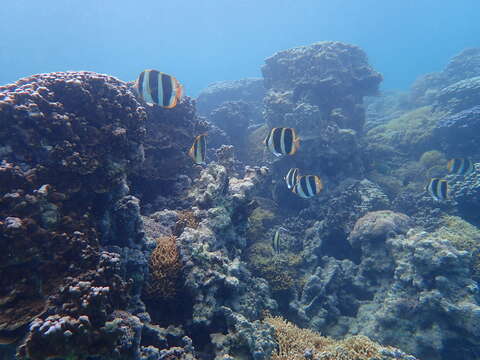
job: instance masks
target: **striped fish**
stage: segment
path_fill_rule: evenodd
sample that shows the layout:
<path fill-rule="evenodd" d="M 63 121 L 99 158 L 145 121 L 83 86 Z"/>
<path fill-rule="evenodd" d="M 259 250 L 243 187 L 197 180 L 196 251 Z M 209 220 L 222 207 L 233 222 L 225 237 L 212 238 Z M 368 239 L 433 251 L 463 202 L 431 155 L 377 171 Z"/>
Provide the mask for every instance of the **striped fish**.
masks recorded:
<path fill-rule="evenodd" d="M 267 136 L 264 142 L 267 147 L 275 156 L 290 155 L 295 154 L 299 147 L 299 143 L 300 139 L 296 135 L 294 128 L 273 128 Z"/>
<path fill-rule="evenodd" d="M 277 229 L 274 234 L 272 238 L 272 246 L 274 254 L 280 254 L 280 229 Z"/>
<path fill-rule="evenodd" d="M 288 189 L 290 189 L 291 190 L 295 185 L 299 176 L 299 169 L 297 168 L 291 168 L 288 172 L 285 177 L 285 179 Z"/>
<path fill-rule="evenodd" d="M 428 184 L 426 188 L 427 191 L 436 201 L 440 201 L 448 199 L 448 184 L 446 180 L 437 178 L 432 178 Z"/>
<path fill-rule="evenodd" d="M 177 80 L 176 78 L 170 75 L 162 73 L 156 70 L 144 70 L 139 76 L 136 83 L 136 87 L 139 95 L 146 102 L 150 104 L 155 104 L 168 109 L 174 108 L 181 99 L 183 94 L 183 88 Z"/>
<path fill-rule="evenodd" d="M 323 188 L 323 185 L 320 177 L 313 175 L 308 175 L 304 176 L 300 176 L 292 190 L 296 194 L 303 198 L 309 198 L 313 197 L 321 192 Z"/>
<path fill-rule="evenodd" d="M 206 139 L 206 134 L 202 134 L 195 137 L 193 144 L 190 149 L 188 154 L 193 160 L 196 164 L 206 164 L 206 146 L 207 148 Z"/>
<path fill-rule="evenodd" d="M 469 174 L 474 171 L 474 166 L 471 160 L 467 158 L 455 158 L 448 161 L 447 166 L 448 172 L 451 174 L 461 175 L 465 175 Z"/>

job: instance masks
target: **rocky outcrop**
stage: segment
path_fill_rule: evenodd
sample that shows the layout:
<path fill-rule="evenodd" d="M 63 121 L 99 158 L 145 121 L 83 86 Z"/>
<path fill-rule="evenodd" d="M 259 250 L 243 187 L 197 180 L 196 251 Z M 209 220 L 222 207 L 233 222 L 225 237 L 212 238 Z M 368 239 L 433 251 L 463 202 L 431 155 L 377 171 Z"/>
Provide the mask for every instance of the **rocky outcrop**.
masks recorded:
<path fill-rule="evenodd" d="M 126 310 L 138 296 L 139 279 L 131 280 L 131 274 L 122 271 L 122 254 L 127 251 L 141 251 L 144 247 L 144 236 L 137 200 L 129 195 L 127 177 L 143 160 L 143 141 L 145 134 L 145 111 L 125 83 L 109 76 L 88 72 L 68 72 L 37 75 L 0 88 L 0 138 L 2 157 L 0 169 L 0 245 L 4 250 L 1 255 L 0 330 L 3 336 L 26 337 L 19 349 L 19 358 L 44 359 L 52 356 L 103 355 L 115 352 L 121 357 L 138 352 L 139 321 Z M 116 252 L 105 252 L 102 247 L 117 248 Z"/>
<path fill-rule="evenodd" d="M 225 167 L 212 163 L 202 171 L 187 195 L 192 203 L 191 214 L 193 221 L 181 226 L 177 241 L 182 261 L 182 302 L 188 309 L 182 308 L 176 315 L 176 322 L 180 322 L 187 333 L 192 333 L 196 344 L 196 349 L 200 354 L 213 345 L 217 359 L 222 359 L 226 356 L 236 356 L 241 353 L 249 353 L 255 359 L 267 359 L 275 345 L 270 328 L 259 321 L 263 310 L 275 311 L 276 303 L 271 297 L 268 285 L 265 280 L 254 277 L 240 257 L 246 246 L 246 229 L 248 216 L 255 206 L 251 199 L 254 193 L 256 185 L 262 181 L 262 174 L 258 172 L 246 171 L 246 177 L 242 179 L 228 176 Z M 155 237 L 171 234 L 178 230 L 180 212 L 163 211 L 152 215 L 151 220 L 147 220 L 147 234 Z M 157 311 L 151 309 L 152 318 L 155 319 Z"/>
<path fill-rule="evenodd" d="M 436 97 L 436 107 L 440 110 L 451 113 L 456 113 L 472 107 L 480 105 L 480 76 L 475 77 L 462 80 L 439 91 Z"/>
<path fill-rule="evenodd" d="M 217 82 L 210 85 L 200 93 L 196 100 L 197 108 L 199 115 L 209 117 L 211 112 L 226 102 L 231 102 L 242 101 L 248 103 L 250 107 L 251 119 L 252 124 L 262 123 L 262 101 L 265 93 L 265 89 L 263 83 L 263 79 L 259 78 L 248 78 L 239 80 Z"/>
<path fill-rule="evenodd" d="M 478 154 L 479 144 L 478 138 L 476 135 L 480 128 L 480 105 L 478 105 L 451 115 L 444 116 L 436 125 L 434 132 L 443 150 L 452 157 L 459 157 L 464 156 L 471 157 Z"/>
<path fill-rule="evenodd" d="M 432 104 L 441 90 L 457 82 L 471 78 L 480 76 L 480 48 L 472 48 L 465 50 L 450 60 L 445 69 L 440 72 L 427 74 L 422 76 L 416 80 L 411 89 L 411 102 L 413 106 L 423 106 Z"/>
<path fill-rule="evenodd" d="M 316 270 L 307 280 L 301 297 L 290 305 L 308 326 L 330 336 L 338 336 L 363 334 L 385 345 L 394 345 L 421 358 L 447 359 L 458 356 L 473 359 L 479 348 L 478 327 L 472 325 L 472 320 L 478 316 L 479 306 L 477 285 L 472 277 L 476 276 L 478 263 L 478 231 L 458 218 L 443 217 L 440 225 L 434 232 L 426 232 L 419 229 L 408 229 L 414 224 L 407 216 L 389 211 L 381 211 L 367 214 L 359 219 L 349 237 L 351 245 L 361 251 L 357 263 L 347 259 L 341 260 L 323 255 Z"/>
<path fill-rule="evenodd" d="M 269 128 L 286 126 L 295 128 L 301 139 L 300 149 L 295 156 L 295 165 L 307 172 L 339 176 L 360 176 L 362 169 L 358 148 L 358 136 L 362 131 L 365 120 L 365 113 L 363 105 L 363 97 L 377 92 L 382 76 L 371 68 L 363 51 L 359 47 L 337 42 L 322 42 L 307 46 L 282 51 L 265 60 L 266 64 L 262 68 L 267 93 L 264 100 L 265 106 L 265 119 Z M 280 159 L 284 162 L 289 160 Z"/>

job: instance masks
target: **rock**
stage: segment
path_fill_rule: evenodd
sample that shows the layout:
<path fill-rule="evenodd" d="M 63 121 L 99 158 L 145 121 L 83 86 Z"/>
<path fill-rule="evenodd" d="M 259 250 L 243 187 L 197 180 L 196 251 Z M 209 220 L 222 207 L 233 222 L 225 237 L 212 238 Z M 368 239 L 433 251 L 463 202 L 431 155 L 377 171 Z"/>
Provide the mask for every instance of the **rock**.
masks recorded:
<path fill-rule="evenodd" d="M 436 97 L 436 107 L 440 110 L 447 111 L 451 113 L 456 113 L 476 106 L 480 106 L 480 76 L 475 77 L 462 80 L 444 88 L 439 91 Z"/>
<path fill-rule="evenodd" d="M 251 110 L 252 115 L 251 122 L 254 123 L 262 123 L 262 101 L 264 97 L 265 91 L 263 83 L 263 79 L 257 78 L 248 78 L 240 80 L 217 82 L 210 85 L 200 93 L 196 101 L 198 111 L 200 115 L 209 117 L 211 112 L 216 108 L 220 107 L 223 103 L 241 101 L 248 103 L 252 107 Z"/>
<path fill-rule="evenodd" d="M 448 115 L 442 118 L 437 124 L 434 130 L 434 134 L 437 136 L 442 148 L 446 154 L 450 154 L 455 157 L 461 157 L 463 156 L 470 157 L 478 153 L 480 144 L 476 135 L 480 129 L 480 105 L 461 111 L 452 115 Z"/>
<path fill-rule="evenodd" d="M 294 155 L 296 166 L 310 173 L 329 174 L 346 177 L 360 175 L 362 168 L 358 148 L 358 134 L 362 131 L 365 118 L 363 103 L 363 96 L 375 94 L 382 79 L 381 75 L 373 70 L 368 64 L 365 53 L 358 47 L 338 42 L 323 42 L 296 48 L 279 52 L 265 60 L 266 64 L 262 67 L 267 93 L 265 97 L 265 119 L 268 127 L 294 127 L 301 139 L 300 150 Z M 282 173 L 275 172 L 278 177 L 283 177 L 290 166 L 288 156 L 278 161 L 286 171 Z"/>
<path fill-rule="evenodd" d="M 114 272 L 108 285 L 99 280 L 100 285 L 92 284 L 90 295 L 85 295 L 87 300 L 99 296 L 103 299 L 96 310 L 99 326 L 103 326 L 114 309 L 122 310 L 128 306 L 126 284 L 128 275 L 115 273 L 116 265 L 105 265 L 100 244 L 102 236 L 121 240 L 120 245 L 142 247 L 143 238 L 138 203 L 128 196 L 127 178 L 142 161 L 146 114 L 127 84 L 113 77 L 89 72 L 60 72 L 30 76 L 0 88 L 0 142 L 5 150 L 0 169 L 0 244 L 4 250 L 1 255 L 0 298 L 0 330 L 15 331 L 22 328 L 36 317 L 44 323 L 49 316 L 61 318 L 66 315 L 62 305 L 53 301 L 62 297 L 60 293 L 63 287 L 96 271 Z M 26 349 L 39 345 L 43 350 L 39 354 L 62 355 L 48 337 L 44 343 L 39 334 L 31 332 L 27 335 Z M 106 286 L 118 298 L 114 300 L 100 296 Z M 62 334 L 72 339 L 76 333 L 72 329 L 62 328 Z M 55 326 L 47 326 L 53 336 L 60 325 L 54 321 Z M 115 263 L 123 261 L 116 255 L 106 255 Z M 128 211 L 123 211 L 122 198 L 131 205 Z M 78 314 L 72 310 L 68 315 L 75 321 Z M 100 342 L 103 334 L 96 339 Z"/>
<path fill-rule="evenodd" d="M 412 221 L 405 214 L 395 213 L 389 210 L 370 212 L 358 220 L 349 236 L 348 240 L 352 246 L 359 246 L 362 241 L 383 241 L 396 235 L 402 234 L 406 234 L 408 230 L 412 227 Z"/>
<path fill-rule="evenodd" d="M 445 69 L 440 72 L 424 75 L 418 78 L 412 86 L 410 100 L 413 106 L 422 106 L 434 104 L 435 99 L 441 90 L 457 82 L 471 78 L 480 76 L 480 48 L 472 48 L 465 50 L 450 60 Z"/>

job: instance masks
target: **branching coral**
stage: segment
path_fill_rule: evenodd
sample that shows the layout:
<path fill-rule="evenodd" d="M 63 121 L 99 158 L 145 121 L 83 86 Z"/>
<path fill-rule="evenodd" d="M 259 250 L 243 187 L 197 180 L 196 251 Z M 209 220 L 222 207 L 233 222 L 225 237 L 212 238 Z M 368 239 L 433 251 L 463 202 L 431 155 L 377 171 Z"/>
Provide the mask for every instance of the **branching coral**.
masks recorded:
<path fill-rule="evenodd" d="M 178 237 L 183 231 L 186 227 L 197 229 L 198 225 L 199 225 L 199 221 L 194 214 L 193 211 L 185 210 L 178 212 L 178 219 L 175 225 L 174 232 Z"/>
<path fill-rule="evenodd" d="M 249 248 L 248 265 L 261 277 L 265 278 L 273 291 L 285 291 L 290 290 L 295 287 L 302 287 L 302 280 L 299 273 L 299 267 L 302 262 L 302 257 L 287 251 L 281 254 L 276 255 L 272 257 L 272 250 L 270 245 L 266 241 L 261 241 L 256 243 Z"/>
<path fill-rule="evenodd" d="M 355 336 L 339 341 L 324 337 L 314 331 L 306 329 L 301 329 L 280 317 L 267 317 L 264 321 L 274 327 L 278 348 L 272 356 L 272 360 L 303 360 L 307 358 L 313 359 L 330 360 L 361 360 L 378 359 L 383 358 L 384 351 L 389 349 L 383 347 L 364 336 Z"/>
<path fill-rule="evenodd" d="M 160 299 L 168 299 L 173 297 L 176 295 L 177 287 L 177 282 L 180 276 L 181 264 L 180 256 L 176 241 L 176 236 L 168 236 L 157 239 L 157 245 L 151 254 L 149 266 L 150 274 L 150 281 L 146 287 L 144 293 L 146 297 Z"/>

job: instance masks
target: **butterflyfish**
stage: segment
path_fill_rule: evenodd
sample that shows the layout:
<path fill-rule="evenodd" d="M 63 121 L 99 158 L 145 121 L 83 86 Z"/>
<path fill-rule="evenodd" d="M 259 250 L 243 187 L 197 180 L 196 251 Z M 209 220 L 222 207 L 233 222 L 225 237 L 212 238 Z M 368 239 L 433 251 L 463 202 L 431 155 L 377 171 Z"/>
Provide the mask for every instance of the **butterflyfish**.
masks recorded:
<path fill-rule="evenodd" d="M 300 140 L 297 136 L 293 128 L 273 128 L 267 136 L 264 141 L 267 148 L 277 157 L 285 155 L 291 155 L 295 154 L 299 147 Z"/>
<path fill-rule="evenodd" d="M 471 160 L 467 158 L 455 158 L 448 161 L 447 166 L 448 172 L 451 174 L 461 175 L 465 175 L 469 174 L 475 170 L 474 166 Z"/>
<path fill-rule="evenodd" d="M 291 168 L 288 172 L 285 177 L 285 179 L 288 189 L 290 189 L 291 190 L 295 185 L 299 176 L 299 169 L 297 168 Z"/>
<path fill-rule="evenodd" d="M 437 201 L 440 201 L 448 199 L 448 184 L 446 180 L 437 178 L 432 178 L 428 184 L 426 189 L 430 196 Z"/>
<path fill-rule="evenodd" d="M 183 95 L 183 87 L 175 77 L 155 70 L 144 70 L 139 76 L 136 83 L 136 87 L 139 95 L 144 101 L 150 104 L 155 104 L 167 109 L 174 108 L 181 99 Z"/>
<path fill-rule="evenodd" d="M 195 139 L 188 153 L 188 154 L 193 160 L 196 164 L 206 164 L 206 134 L 202 134 L 195 137 Z"/>
<path fill-rule="evenodd" d="M 319 176 L 313 175 L 307 175 L 303 176 L 300 176 L 297 181 L 292 190 L 294 193 L 303 198 L 309 198 L 313 197 L 317 195 L 322 191 L 323 187 L 322 181 Z"/>
<path fill-rule="evenodd" d="M 280 229 L 277 229 L 273 235 L 272 240 L 272 246 L 274 254 L 279 254 L 280 252 Z"/>

